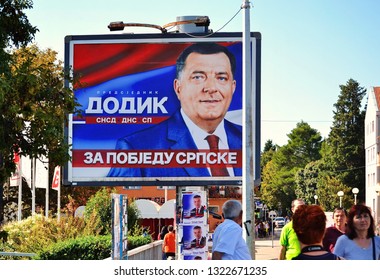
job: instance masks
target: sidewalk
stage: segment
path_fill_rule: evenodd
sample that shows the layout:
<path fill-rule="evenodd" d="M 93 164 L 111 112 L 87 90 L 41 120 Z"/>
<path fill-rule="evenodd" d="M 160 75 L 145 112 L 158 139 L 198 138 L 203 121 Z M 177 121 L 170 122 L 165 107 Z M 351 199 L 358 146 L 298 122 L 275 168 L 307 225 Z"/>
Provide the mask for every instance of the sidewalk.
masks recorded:
<path fill-rule="evenodd" d="M 272 241 L 272 237 L 264 238 L 256 238 L 255 241 L 255 260 L 277 260 L 280 251 L 279 238 L 275 236 Z"/>

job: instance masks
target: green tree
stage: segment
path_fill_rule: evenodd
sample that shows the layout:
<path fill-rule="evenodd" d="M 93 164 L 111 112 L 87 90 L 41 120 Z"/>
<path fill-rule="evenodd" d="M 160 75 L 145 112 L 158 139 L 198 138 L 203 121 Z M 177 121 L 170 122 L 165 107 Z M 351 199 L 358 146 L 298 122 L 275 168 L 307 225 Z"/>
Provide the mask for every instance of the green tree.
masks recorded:
<path fill-rule="evenodd" d="M 9 78 L 10 72 L 8 63 L 10 60 L 10 55 L 7 50 L 15 46 L 25 46 L 34 39 L 35 33 L 39 30 L 30 24 L 24 11 L 33 7 L 33 2 L 29 0 L 20 1 L 4 0 L 0 2 L 0 78 L 1 87 L 6 86 L 5 78 Z M 4 92 L 0 91 L 0 100 L 2 99 Z"/>
<path fill-rule="evenodd" d="M 340 199 L 337 194 L 339 191 L 343 191 L 344 195 L 342 198 L 342 207 L 349 209 L 354 203 L 351 193 L 351 188 L 343 184 L 340 180 L 335 177 L 331 176 L 325 176 L 321 178 L 320 184 L 323 186 L 318 187 L 316 194 L 318 195 L 318 202 L 325 211 L 333 211 L 336 207 L 340 206 Z"/>
<path fill-rule="evenodd" d="M 364 201 L 365 195 L 365 159 L 364 136 L 364 128 L 365 110 L 362 109 L 362 100 L 366 93 L 366 89 L 360 86 L 357 81 L 351 79 L 344 85 L 340 85 L 341 91 L 337 101 L 334 105 L 335 108 L 333 124 L 327 141 L 326 154 L 323 158 L 328 169 L 333 172 L 334 176 L 351 189 L 357 187 L 360 191 L 357 199 Z"/>
<path fill-rule="evenodd" d="M 112 212 L 112 199 L 111 194 L 116 191 L 112 188 L 103 187 L 99 190 L 87 201 L 85 209 L 84 217 L 86 221 L 90 221 L 95 223 L 94 227 L 99 229 L 99 234 L 110 234 L 112 230 L 111 226 Z M 139 218 L 140 214 L 137 207 L 135 203 L 132 199 L 129 198 L 127 208 L 127 225 L 129 234 L 134 235 L 136 234 L 141 235 L 142 228 L 139 224 Z"/>
<path fill-rule="evenodd" d="M 24 10 L 32 8 L 33 1 L 12 1 L 0 1 L 0 223 L 2 222 L 4 205 L 3 196 L 3 186 L 10 172 L 14 170 L 13 155 L 13 141 L 9 141 L 14 135 L 14 128 L 8 125 L 12 122 L 15 113 L 12 108 L 8 108 L 8 103 L 13 97 L 13 90 L 12 85 L 13 77 L 10 66 L 11 60 L 11 55 L 9 51 L 12 47 L 25 46 L 34 39 L 37 28 L 32 26 L 25 15 Z"/>
<path fill-rule="evenodd" d="M 31 1 L 1 1 L 0 6 L 1 11 L 0 19 L 5 25 L 0 24 L 1 42 L 3 48 L 0 56 L 6 60 L 0 60 L 1 65 L 0 84 L 0 223 L 3 219 L 4 205 L 8 202 L 3 200 L 3 185 L 15 168 L 13 157 L 15 152 L 34 158 L 44 156 L 48 158 L 52 165 L 62 165 L 69 160 L 69 148 L 64 136 L 64 125 L 67 114 L 74 112 L 77 104 L 71 89 L 64 87 L 64 78 L 70 79 L 63 69 L 62 62 L 56 60 L 56 53 L 51 50 L 41 51 L 35 46 L 26 47 L 25 45 L 32 39 L 37 29 L 30 26 L 21 9 L 32 8 Z M 18 45 L 22 45 L 20 49 L 6 52 L 5 47 L 9 50 Z M 17 25 L 21 30 L 16 30 Z"/>
<path fill-rule="evenodd" d="M 272 159 L 267 163 L 263 169 L 263 179 L 261 187 L 262 200 L 270 207 L 275 209 L 278 208 L 284 214 L 290 210 L 291 201 L 296 198 L 295 188 L 296 190 L 296 173 L 310 162 L 318 160 L 321 158 L 320 152 L 322 140 L 320 133 L 315 129 L 311 128 L 310 125 L 302 121 L 287 135 L 289 139 L 287 144 L 279 148 L 273 155 Z"/>
<path fill-rule="evenodd" d="M 277 145 L 273 144 L 273 141 L 268 139 L 264 146 L 263 153 L 262 151 L 260 159 L 261 161 L 261 174 L 263 171 L 263 169 L 266 164 L 271 160 L 274 154 L 277 150 L 278 149 Z"/>
<path fill-rule="evenodd" d="M 307 164 L 304 168 L 299 170 L 296 174 L 295 180 L 296 184 L 295 193 L 297 197 L 303 197 L 307 204 L 313 204 L 315 201 L 314 196 L 317 194 L 318 184 L 321 177 L 321 160 L 317 160 L 319 161 L 314 161 Z"/>
<path fill-rule="evenodd" d="M 110 188 L 102 188 L 92 196 L 88 201 L 85 208 L 84 217 L 86 221 L 92 220 L 94 216 L 96 219 L 96 226 L 99 230 L 99 234 L 103 235 L 110 234 L 112 230 L 111 224 L 112 210 L 112 205 L 111 200 L 112 202 L 111 193 L 114 191 Z"/>

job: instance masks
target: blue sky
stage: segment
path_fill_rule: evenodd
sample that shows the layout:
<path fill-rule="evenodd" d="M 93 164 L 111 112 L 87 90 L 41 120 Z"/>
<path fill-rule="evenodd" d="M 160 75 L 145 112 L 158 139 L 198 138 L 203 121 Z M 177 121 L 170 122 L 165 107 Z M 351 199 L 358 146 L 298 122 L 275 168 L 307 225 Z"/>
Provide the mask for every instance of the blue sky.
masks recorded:
<path fill-rule="evenodd" d="M 321 133 L 323 137 L 327 137 L 332 123 L 334 105 L 340 92 L 339 85 L 344 84 L 351 78 L 357 81 L 370 92 L 371 86 L 380 86 L 380 16 L 380 0 L 259 0 L 251 2 L 250 16 L 251 30 L 262 33 L 262 101 L 261 105 L 262 113 L 261 147 L 269 138 L 276 144 L 283 145 L 287 143 L 287 134 L 302 120 L 307 122 Z M 35 39 L 40 48 L 51 48 L 59 53 L 59 58 L 63 59 L 64 39 L 65 35 L 109 34 L 108 24 L 113 21 L 135 22 L 162 25 L 175 21 L 177 16 L 209 16 L 211 30 L 216 31 L 223 27 L 222 32 L 241 32 L 244 25 L 243 20 L 242 0 L 151 0 L 137 1 L 115 0 L 102 1 L 82 0 L 34 0 L 34 8 L 26 12 L 30 22 L 40 30 Z M 123 32 L 147 33 L 156 32 L 154 29 L 132 28 Z"/>

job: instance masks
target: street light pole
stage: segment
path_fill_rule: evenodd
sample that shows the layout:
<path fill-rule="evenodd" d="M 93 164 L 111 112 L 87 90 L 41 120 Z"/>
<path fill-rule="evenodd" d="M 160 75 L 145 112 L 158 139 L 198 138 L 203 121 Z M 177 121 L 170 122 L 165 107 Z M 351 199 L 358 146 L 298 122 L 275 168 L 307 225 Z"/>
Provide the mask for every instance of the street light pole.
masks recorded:
<path fill-rule="evenodd" d="M 340 202 L 340 207 L 342 207 L 342 200 L 344 193 L 343 191 L 338 191 L 337 195 L 339 196 Z"/>
<path fill-rule="evenodd" d="M 317 205 L 318 195 L 314 195 L 315 203 L 315 205 L 316 203 Z"/>
<path fill-rule="evenodd" d="M 263 205 L 264 215 L 264 221 L 268 220 L 267 219 L 266 217 L 267 205 L 266 204 Z"/>
<path fill-rule="evenodd" d="M 256 151 L 255 147 L 253 144 L 253 133 L 255 130 L 255 124 L 253 110 L 252 108 L 257 108 L 254 103 L 255 99 L 252 95 L 252 69 L 251 52 L 250 19 L 250 10 L 251 6 L 249 0 L 243 0 L 241 8 L 244 9 L 243 16 L 242 48 L 243 52 L 243 73 L 242 77 L 243 91 L 244 102 L 243 100 L 243 118 L 246 122 L 246 131 L 243 130 L 243 136 L 246 140 L 245 149 L 243 149 L 243 158 L 245 158 L 245 181 L 243 184 L 242 200 L 243 208 L 247 210 L 243 218 L 243 222 L 250 220 L 251 222 L 251 232 L 254 232 L 255 228 L 255 220 L 254 211 L 253 213 L 248 209 L 253 209 L 252 205 L 254 202 L 254 187 L 255 183 L 254 179 L 259 177 L 259 173 L 256 175 L 256 159 L 259 154 L 255 153 Z M 255 238 L 254 234 L 244 236 L 253 259 L 255 259 Z"/>
<path fill-rule="evenodd" d="M 357 202 L 357 194 L 359 193 L 359 189 L 358 188 L 354 188 L 353 187 L 352 192 L 354 195 L 354 203 L 356 206 Z"/>

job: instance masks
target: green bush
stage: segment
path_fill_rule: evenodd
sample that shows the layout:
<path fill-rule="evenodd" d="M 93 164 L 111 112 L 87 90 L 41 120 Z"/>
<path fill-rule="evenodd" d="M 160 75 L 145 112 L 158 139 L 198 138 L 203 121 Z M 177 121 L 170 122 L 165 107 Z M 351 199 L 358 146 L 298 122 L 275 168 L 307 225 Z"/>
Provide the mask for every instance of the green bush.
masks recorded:
<path fill-rule="evenodd" d="M 111 257 L 111 235 L 105 236 L 88 236 L 80 237 L 75 239 L 67 240 L 53 244 L 39 252 L 37 256 L 33 259 L 44 260 L 102 260 Z"/>
<path fill-rule="evenodd" d="M 110 191 L 105 188 L 100 189 L 95 195 L 91 196 L 89 200 L 87 201 L 84 214 L 85 221 L 93 219 L 94 227 L 99 229 L 99 234 L 104 235 L 110 234 L 112 229 L 111 228 L 112 205 L 112 200 Z"/>
<path fill-rule="evenodd" d="M 150 236 L 144 236 L 146 237 L 139 235 L 141 236 L 128 236 L 128 250 L 131 250 L 137 247 L 139 247 L 150 243 L 152 240 Z"/>
<path fill-rule="evenodd" d="M 12 222 L 4 225 L 2 231 L 6 233 L 7 237 L 7 240 L 3 246 L 13 251 L 30 253 L 31 252 L 35 253 L 53 243 L 63 240 L 75 238 L 83 235 L 94 234 L 95 229 L 91 228 L 90 224 L 87 225 L 82 218 L 68 217 L 61 218 L 60 221 L 53 218 L 47 218 L 41 214 L 37 214 L 18 222 Z"/>
<path fill-rule="evenodd" d="M 84 218 L 68 216 L 69 217 L 61 217 L 60 222 L 55 218 L 47 218 L 41 214 L 37 214 L 18 222 L 12 222 L 5 225 L 0 230 L 0 251 L 12 252 L 33 253 L 37 254 L 40 259 L 102 259 L 110 257 L 111 243 L 110 233 L 112 229 L 111 224 L 111 215 L 112 211 L 111 202 L 111 193 L 109 189 L 104 188 L 91 197 L 86 205 Z M 138 211 L 135 204 L 131 200 L 128 206 L 128 250 L 150 243 L 152 241 L 150 236 L 143 237 L 143 229 L 138 223 Z M 28 257 L 5 257 L 1 259 L 28 259 Z M 108 239 L 109 245 L 105 245 Z"/>

